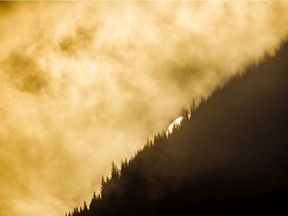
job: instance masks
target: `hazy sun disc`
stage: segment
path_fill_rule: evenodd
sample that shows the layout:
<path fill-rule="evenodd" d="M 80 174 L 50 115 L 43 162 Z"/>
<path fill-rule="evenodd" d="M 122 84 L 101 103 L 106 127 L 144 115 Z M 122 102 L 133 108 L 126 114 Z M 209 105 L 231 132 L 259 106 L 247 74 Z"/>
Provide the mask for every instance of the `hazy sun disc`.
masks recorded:
<path fill-rule="evenodd" d="M 171 134 L 173 132 L 173 128 L 176 126 L 180 126 L 181 123 L 183 119 L 183 116 L 181 116 L 179 117 L 170 124 L 167 131 L 167 134 Z"/>

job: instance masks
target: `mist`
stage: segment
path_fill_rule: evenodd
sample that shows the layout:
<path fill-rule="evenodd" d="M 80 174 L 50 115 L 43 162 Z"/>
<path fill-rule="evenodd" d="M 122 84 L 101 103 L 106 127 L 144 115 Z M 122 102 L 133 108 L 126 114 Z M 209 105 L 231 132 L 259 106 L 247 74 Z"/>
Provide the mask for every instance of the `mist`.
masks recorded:
<path fill-rule="evenodd" d="M 159 131 L 167 128 L 172 121 L 178 117 L 184 108 L 188 108 L 194 98 L 197 102 L 202 97 L 208 97 L 215 89 L 223 86 L 232 76 L 239 75 L 251 64 L 256 64 L 267 55 L 273 56 L 288 34 L 288 4 L 283 2 L 156 2 L 105 2 L 86 3 L 82 2 L 30 3 L 0 3 L 0 39 L 2 47 L 0 51 L 0 188 L 0 216 L 10 216 L 63 215 L 67 211 L 81 204 L 83 200 L 89 200 L 94 190 L 99 191 L 101 176 L 109 175 L 112 160 L 118 164 L 123 158 L 129 158 L 145 144 L 146 136 L 152 136 Z"/>

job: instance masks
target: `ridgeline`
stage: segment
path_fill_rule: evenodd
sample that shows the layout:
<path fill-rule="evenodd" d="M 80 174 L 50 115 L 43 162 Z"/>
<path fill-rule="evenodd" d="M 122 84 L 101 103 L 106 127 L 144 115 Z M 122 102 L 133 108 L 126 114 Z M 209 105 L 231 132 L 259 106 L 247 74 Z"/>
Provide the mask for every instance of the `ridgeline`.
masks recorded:
<path fill-rule="evenodd" d="M 102 179 L 101 193 L 98 195 L 94 194 L 91 202 L 66 214 L 70 216 L 96 216 L 133 215 L 137 216 L 158 215 L 181 215 L 185 212 L 185 215 L 245 215 L 260 214 L 283 215 L 287 214 L 288 170 L 288 46 L 286 42 L 280 49 L 274 57 L 267 57 L 260 64 L 252 66 L 241 76 L 233 78 L 222 88 L 217 90 L 206 100 L 202 100 L 199 106 L 192 105 L 190 111 L 183 112 L 183 120 L 180 126 L 175 126 L 173 133 L 168 135 L 164 132 L 156 135 L 153 140 L 148 140 L 144 148 L 140 150 L 131 160 L 122 162 L 120 170 L 113 164 L 110 178 Z"/>

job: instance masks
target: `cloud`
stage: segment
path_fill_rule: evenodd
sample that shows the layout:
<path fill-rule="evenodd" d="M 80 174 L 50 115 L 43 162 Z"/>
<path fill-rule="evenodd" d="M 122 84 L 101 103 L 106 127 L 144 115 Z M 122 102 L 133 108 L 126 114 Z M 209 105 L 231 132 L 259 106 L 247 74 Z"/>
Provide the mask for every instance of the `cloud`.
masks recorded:
<path fill-rule="evenodd" d="M 7 73 L 6 75 L 8 76 L 8 80 L 12 82 L 11 84 L 15 86 L 18 90 L 27 92 L 32 93 L 38 93 L 44 88 L 47 86 L 47 73 L 43 72 L 34 61 L 34 60 L 20 54 L 16 53 L 12 53 L 6 60 L 3 64 L 6 66 L 3 71 Z"/>
<path fill-rule="evenodd" d="M 108 175 L 112 159 L 118 163 L 121 159 L 132 156 L 145 142 L 147 134 L 151 136 L 169 125 L 179 114 L 183 108 L 189 106 L 193 98 L 198 99 L 202 96 L 208 96 L 215 88 L 220 87 L 231 77 L 241 73 L 248 65 L 257 63 L 266 55 L 273 55 L 283 40 L 287 38 L 288 5 L 286 3 L 258 2 L 161 2 L 155 3 L 141 2 L 63 3 L 23 3 L 1 4 L 6 12 L 0 14 L 0 39 L 4 48 L 0 52 L 0 168 L 1 172 L 0 185 L 0 212 L 1 216 L 12 215 L 62 215 L 67 211 L 89 199 L 94 189 L 98 191 L 101 175 Z"/>

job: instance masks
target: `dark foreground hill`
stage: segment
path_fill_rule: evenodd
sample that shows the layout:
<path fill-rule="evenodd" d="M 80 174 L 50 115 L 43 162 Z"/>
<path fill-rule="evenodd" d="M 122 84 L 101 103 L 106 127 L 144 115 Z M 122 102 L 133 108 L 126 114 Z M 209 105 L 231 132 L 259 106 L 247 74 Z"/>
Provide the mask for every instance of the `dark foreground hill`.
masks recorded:
<path fill-rule="evenodd" d="M 139 151 L 135 157 L 128 162 L 123 162 L 119 171 L 113 164 L 111 177 L 102 181 L 101 195 L 94 195 L 90 204 L 68 213 L 74 216 L 129 215 L 141 216 L 154 215 L 256 215 L 267 213 L 271 215 L 284 215 L 288 213 L 287 207 L 288 203 L 288 87 L 288 47 L 286 43 L 273 58 L 266 58 L 260 65 L 251 67 L 245 75 L 233 79 L 223 88 L 216 91 L 211 97 L 204 101 L 196 108 L 192 107 L 192 115 L 188 119 L 188 114 L 184 112 L 184 119 L 180 128 L 175 128 L 174 132 L 168 138 L 165 133 L 155 136 L 153 141 L 147 143 L 143 150 Z"/>

